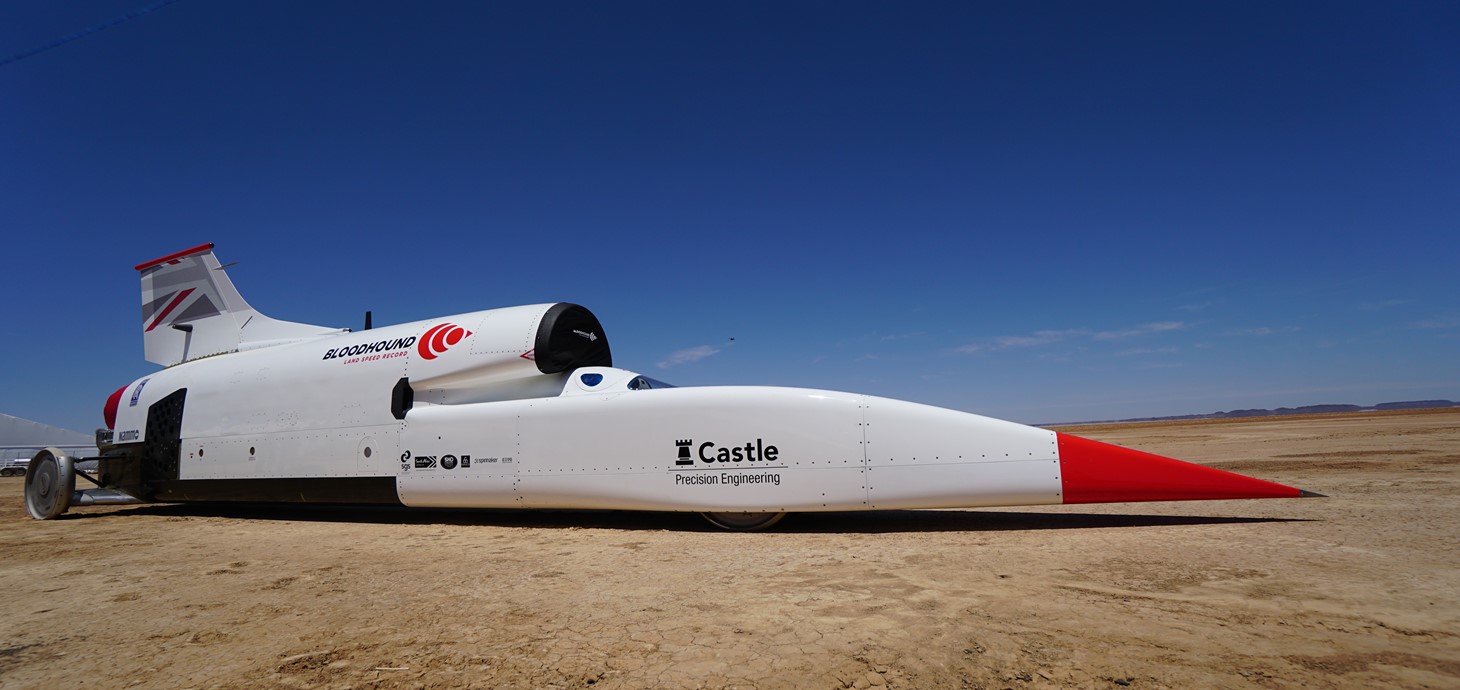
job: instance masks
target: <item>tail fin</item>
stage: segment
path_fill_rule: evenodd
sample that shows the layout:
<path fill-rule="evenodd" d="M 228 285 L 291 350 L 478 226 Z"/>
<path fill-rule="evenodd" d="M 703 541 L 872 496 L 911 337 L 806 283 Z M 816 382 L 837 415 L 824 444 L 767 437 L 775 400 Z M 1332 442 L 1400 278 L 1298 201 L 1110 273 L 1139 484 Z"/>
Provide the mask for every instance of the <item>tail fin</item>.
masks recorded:
<path fill-rule="evenodd" d="M 145 358 L 151 362 L 167 366 L 207 356 L 302 340 L 342 332 L 346 330 L 276 320 L 258 313 L 242 298 L 213 254 L 213 243 L 208 243 L 135 266 L 140 273 L 142 296 L 142 322 Z"/>

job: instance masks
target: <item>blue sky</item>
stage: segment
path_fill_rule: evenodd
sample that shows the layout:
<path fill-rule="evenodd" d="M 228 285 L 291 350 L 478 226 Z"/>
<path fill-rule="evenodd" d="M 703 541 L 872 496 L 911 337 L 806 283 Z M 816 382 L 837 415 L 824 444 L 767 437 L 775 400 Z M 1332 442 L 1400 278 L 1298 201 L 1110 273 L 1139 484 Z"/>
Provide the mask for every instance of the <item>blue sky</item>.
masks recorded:
<path fill-rule="evenodd" d="M 276 318 L 354 327 L 369 308 L 381 325 L 498 306 L 563 300 L 587 305 L 604 321 L 618 365 L 682 384 L 772 384 L 837 389 L 903 398 L 1024 422 L 1054 422 L 1340 402 L 1460 397 L 1460 5 L 1453 3 L 531 3 L 181 2 L 0 68 L 0 206 L 7 269 L 0 411 L 81 430 L 97 427 L 106 394 L 155 368 L 142 360 L 136 263 L 211 240 L 250 303 Z M 125 15 L 142 1 L 13 1 L 0 8 L 0 60 Z"/>

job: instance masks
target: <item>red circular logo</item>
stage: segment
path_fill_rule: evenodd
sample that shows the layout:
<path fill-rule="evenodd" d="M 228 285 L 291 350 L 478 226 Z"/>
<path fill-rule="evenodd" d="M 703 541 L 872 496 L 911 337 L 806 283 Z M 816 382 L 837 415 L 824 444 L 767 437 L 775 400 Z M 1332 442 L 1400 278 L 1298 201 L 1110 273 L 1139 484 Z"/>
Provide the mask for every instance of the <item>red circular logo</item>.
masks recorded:
<path fill-rule="evenodd" d="M 460 326 L 450 323 L 444 323 L 431 328 L 422 335 L 418 341 L 418 352 L 423 359 L 430 360 L 435 359 L 451 347 L 457 344 L 473 333 Z"/>

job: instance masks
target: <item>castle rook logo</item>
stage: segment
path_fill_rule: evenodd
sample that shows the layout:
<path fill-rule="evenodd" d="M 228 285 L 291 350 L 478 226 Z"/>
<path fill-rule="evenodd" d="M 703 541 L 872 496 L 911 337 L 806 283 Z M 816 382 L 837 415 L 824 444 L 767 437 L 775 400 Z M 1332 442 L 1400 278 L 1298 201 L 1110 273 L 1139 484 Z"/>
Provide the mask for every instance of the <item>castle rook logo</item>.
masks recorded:
<path fill-rule="evenodd" d="M 678 448 L 678 458 L 675 465 L 684 466 L 693 465 L 693 460 L 691 457 L 690 447 L 694 444 L 692 439 L 676 440 L 675 443 Z"/>

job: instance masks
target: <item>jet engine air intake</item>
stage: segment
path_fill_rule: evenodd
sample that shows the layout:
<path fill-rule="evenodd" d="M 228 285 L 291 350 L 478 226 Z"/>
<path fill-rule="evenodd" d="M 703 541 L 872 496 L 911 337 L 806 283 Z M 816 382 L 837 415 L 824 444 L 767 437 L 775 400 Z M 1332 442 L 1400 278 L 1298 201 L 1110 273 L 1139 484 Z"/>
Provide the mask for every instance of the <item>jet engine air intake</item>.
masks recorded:
<path fill-rule="evenodd" d="M 556 303 L 543 316 L 537 332 L 534 350 L 536 365 L 543 374 L 553 374 L 581 367 L 595 366 L 612 367 L 612 359 L 610 349 L 603 328 L 597 318 L 587 309 L 579 305 L 567 303 Z"/>

